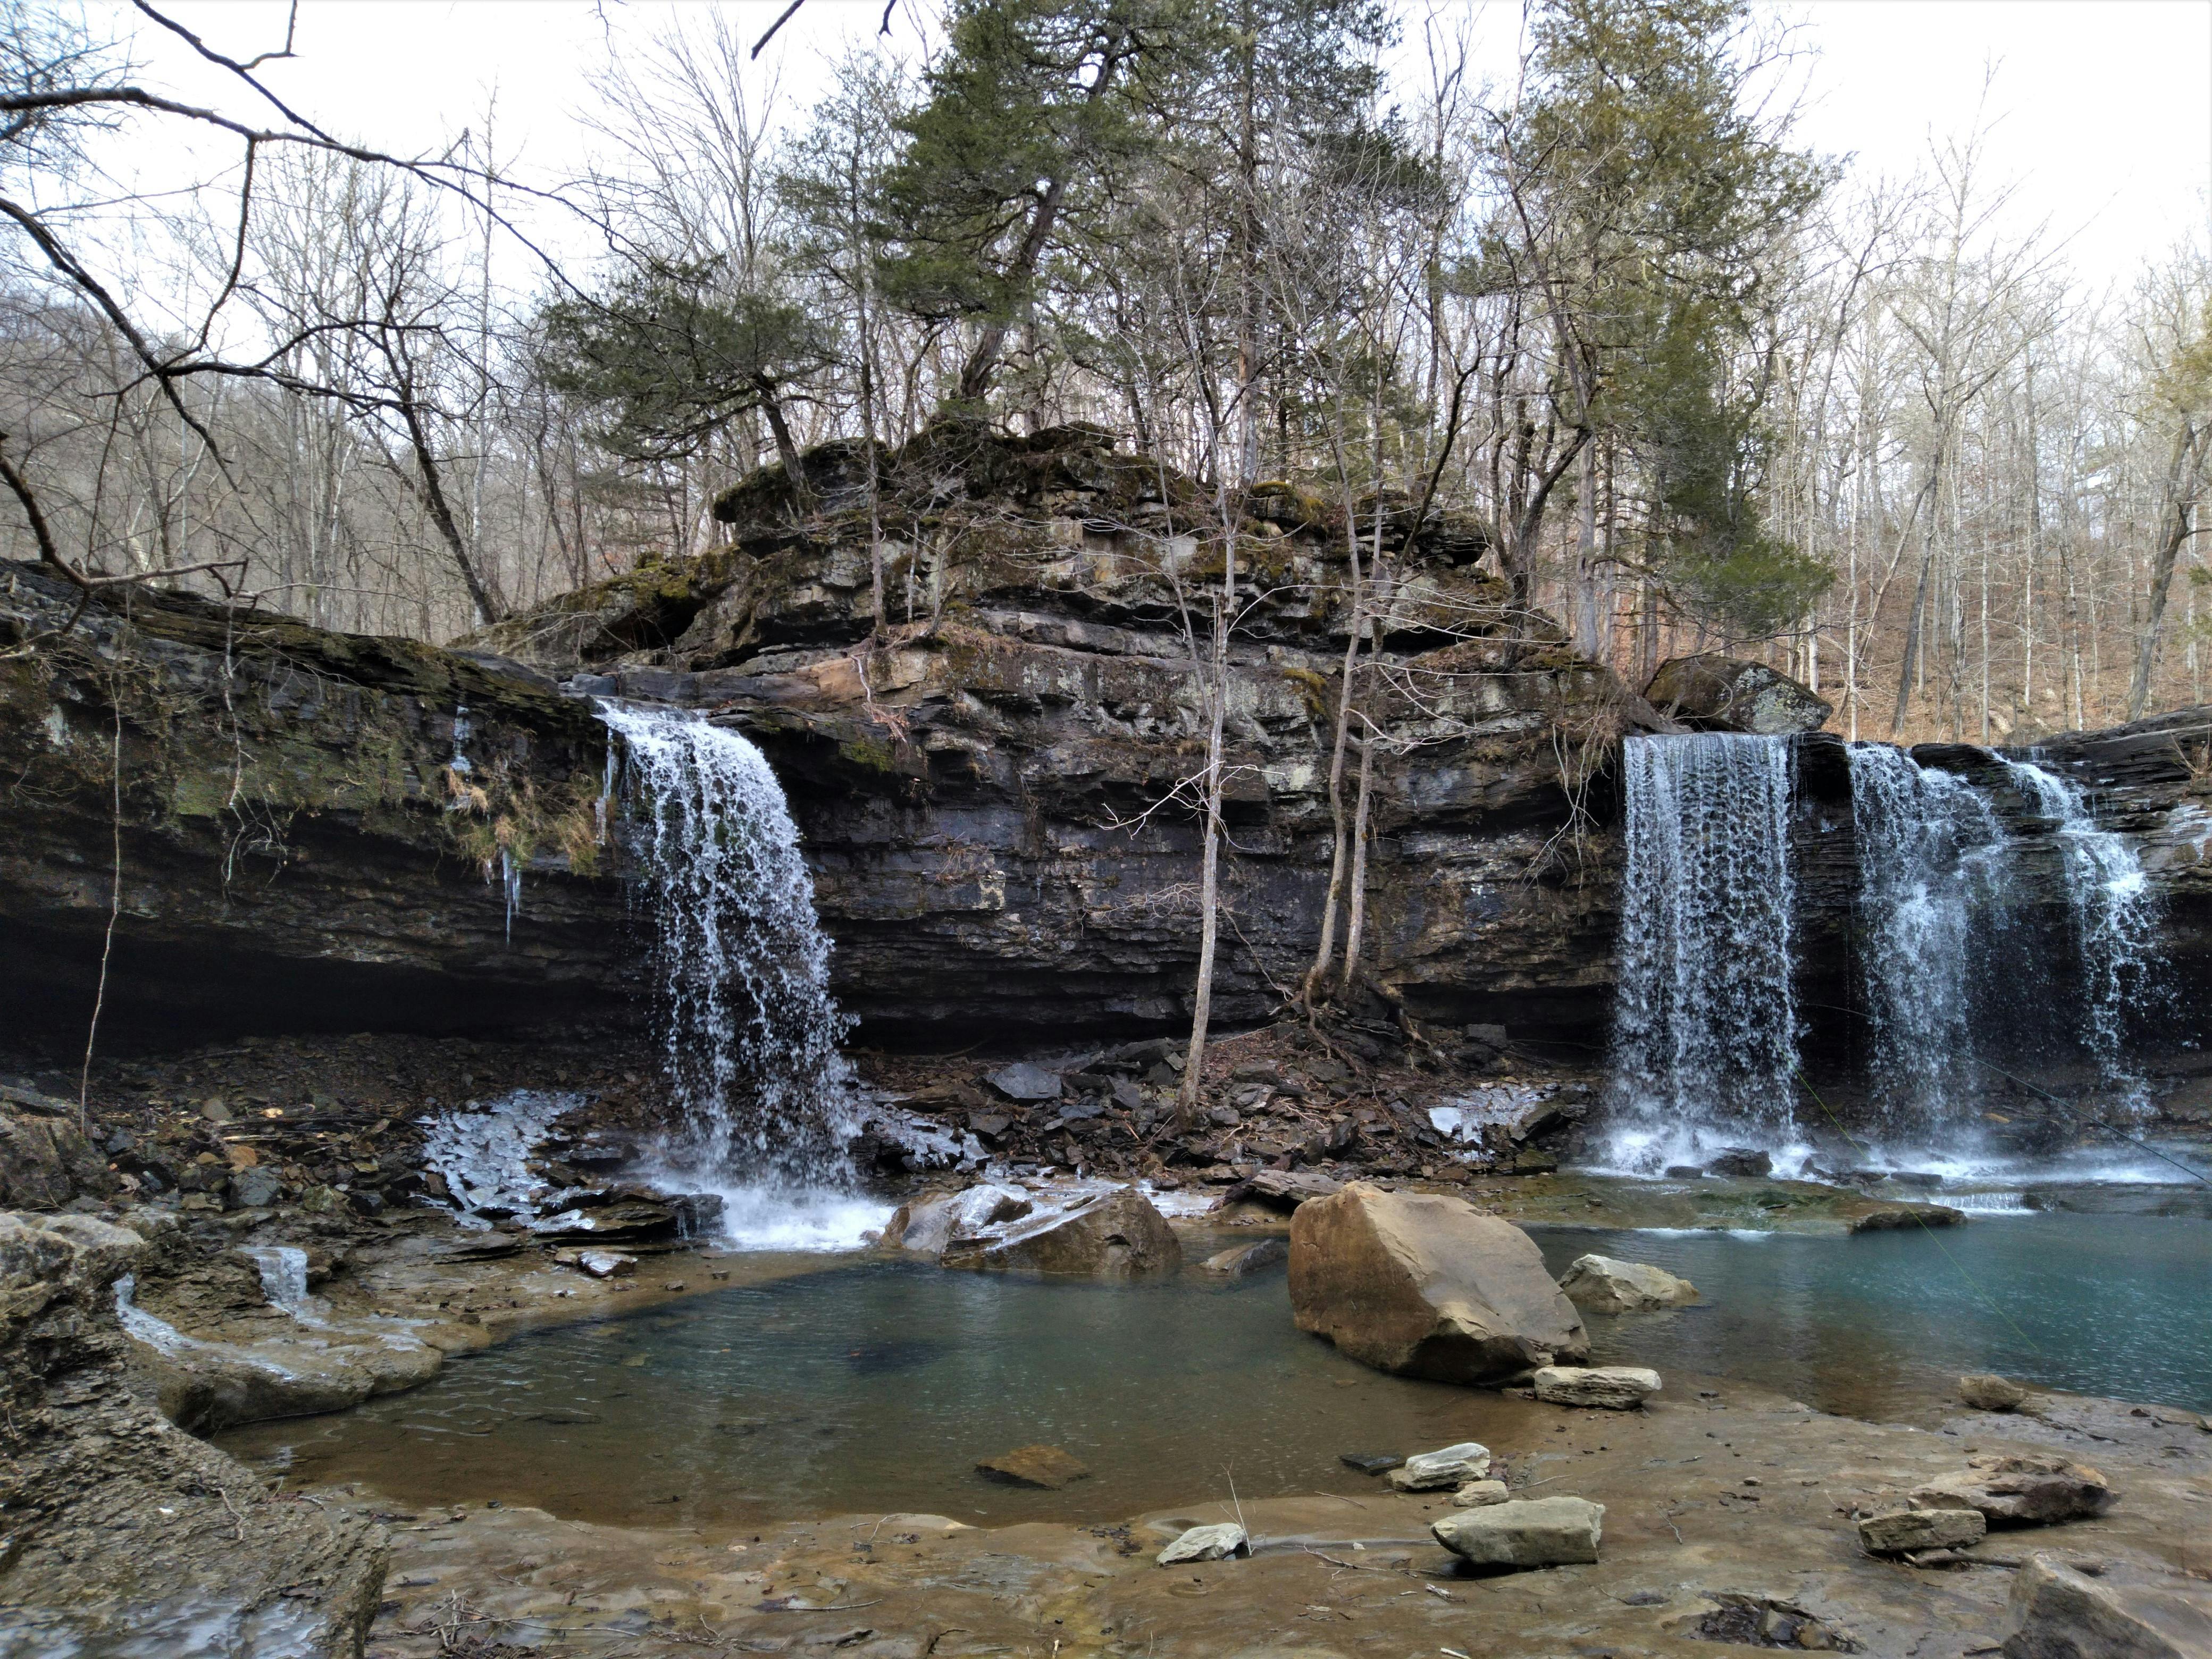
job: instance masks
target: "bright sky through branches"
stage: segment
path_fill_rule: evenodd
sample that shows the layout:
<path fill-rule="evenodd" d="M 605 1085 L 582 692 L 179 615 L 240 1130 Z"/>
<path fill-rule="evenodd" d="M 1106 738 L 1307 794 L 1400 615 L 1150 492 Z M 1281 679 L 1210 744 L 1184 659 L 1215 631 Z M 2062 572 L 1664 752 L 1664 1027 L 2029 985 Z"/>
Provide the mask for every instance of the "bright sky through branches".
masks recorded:
<path fill-rule="evenodd" d="M 1903 177 L 1926 156 L 1928 137 L 1970 130 L 1983 102 L 1985 66 L 1997 67 L 1988 97 L 1990 177 L 2017 180 L 2012 229 L 2045 222 L 2068 242 L 2068 262 L 2092 289 L 2120 280 L 2206 220 L 2212 185 L 2212 6 L 2203 0 L 1813 0 L 1777 10 L 1820 55 L 1805 66 L 1804 137 L 1822 151 L 1856 153 L 1860 173 Z M 614 42 L 641 44 L 677 14 L 696 16 L 710 0 L 676 5 L 594 0 L 308 0 L 301 11 L 297 61 L 268 65 L 270 84 L 313 117 L 367 142 L 400 153 L 433 153 L 479 118 L 489 90 L 498 89 L 497 148 L 532 181 L 549 183 L 583 170 L 587 136 L 574 117 L 591 100 L 590 76 Z M 882 0 L 810 0 L 760 61 L 780 81 L 787 119 L 802 119 L 823 86 L 828 58 L 874 40 Z M 171 10 L 219 49 L 245 57 L 281 46 L 286 9 L 276 0 L 179 0 Z M 1486 74 L 1503 80 L 1512 67 L 1518 7 L 1433 1 L 1441 27 L 1469 26 Z M 189 70 L 178 44 L 149 32 L 141 45 L 160 79 L 244 114 L 238 95 Z M 769 27 L 784 0 L 739 0 L 725 7 L 748 40 Z M 913 52 L 927 0 L 899 0 L 891 45 Z M 90 13 L 127 29 L 131 12 L 94 4 Z"/>

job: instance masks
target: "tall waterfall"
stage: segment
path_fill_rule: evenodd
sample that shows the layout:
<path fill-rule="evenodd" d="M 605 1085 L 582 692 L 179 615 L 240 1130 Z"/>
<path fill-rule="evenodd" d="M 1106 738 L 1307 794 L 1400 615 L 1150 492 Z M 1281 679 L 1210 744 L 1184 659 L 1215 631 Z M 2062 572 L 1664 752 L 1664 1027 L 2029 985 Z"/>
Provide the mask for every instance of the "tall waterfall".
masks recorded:
<path fill-rule="evenodd" d="M 1865 743 L 1849 750 L 1858 868 L 1858 905 L 1870 1084 L 1883 1117 L 1892 1130 L 1922 1131 L 1948 1118 L 1957 1098 L 1972 1086 L 1975 913 L 1993 894 L 1993 857 L 2002 849 L 2004 832 L 1988 801 L 1965 778 L 1920 765 L 1906 752 L 1891 745 Z"/>
<path fill-rule="evenodd" d="M 2153 905 L 2140 861 L 2123 837 L 2097 826 L 2081 787 L 2034 763 L 2006 759 L 2002 761 L 2016 787 L 2039 816 L 2051 821 L 2069 902 L 2081 978 L 2081 1042 L 2106 1083 L 2119 1085 L 2132 1096 L 2138 1088 L 2124 1059 L 2125 1016 L 2130 1003 L 2151 988 Z"/>
<path fill-rule="evenodd" d="M 1792 1137 L 1796 1026 L 1791 948 L 1793 880 L 1788 836 L 1794 767 L 1787 739 L 1726 734 L 1627 738 L 1623 755 L 1627 844 L 1613 1040 L 1617 1161 L 1652 1164 L 1691 1153 L 1701 1140 L 1785 1142 Z"/>
<path fill-rule="evenodd" d="M 850 1024 L 827 990 L 830 945 L 815 915 L 812 887 L 782 789 L 760 751 L 743 735 L 683 714 L 602 702 L 599 717 L 623 739 L 629 832 L 658 925 L 656 964 L 664 1019 L 664 1067 L 686 1119 L 690 1141 L 671 1155 L 696 1173 L 786 1188 L 832 1184 L 842 1172 L 842 1146 L 850 1137 L 850 1077 L 838 1045 Z"/>

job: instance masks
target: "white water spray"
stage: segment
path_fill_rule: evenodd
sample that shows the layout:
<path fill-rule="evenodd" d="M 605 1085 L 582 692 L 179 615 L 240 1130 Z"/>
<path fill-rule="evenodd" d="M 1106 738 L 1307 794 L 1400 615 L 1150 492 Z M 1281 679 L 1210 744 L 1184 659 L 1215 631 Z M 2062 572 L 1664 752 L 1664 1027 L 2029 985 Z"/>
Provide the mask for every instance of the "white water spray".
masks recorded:
<path fill-rule="evenodd" d="M 1627 845 L 1613 1040 L 1615 1143 L 1609 1163 L 1650 1169 L 1693 1156 L 1708 1145 L 1786 1145 L 1794 1139 L 1793 1080 L 1796 1029 L 1791 949 L 1793 880 L 1788 836 L 1794 767 L 1787 739 L 1717 733 L 1626 739 L 1623 755 Z"/>
<path fill-rule="evenodd" d="M 2116 1086 L 2133 1104 L 2140 1104 L 2141 1085 L 2124 1062 L 2125 1016 L 2130 998 L 2142 994 L 2152 964 L 2154 908 L 2137 855 L 2124 837 L 2097 825 L 2084 793 L 2077 785 L 2035 764 L 2000 757 L 2014 782 L 2040 817 L 2051 821 L 2075 939 L 2081 978 L 2082 1042 L 2106 1084 Z"/>
<path fill-rule="evenodd" d="M 1859 882 L 1857 900 L 1869 1042 L 1868 1076 L 1882 1116 L 1892 1130 L 1922 1131 L 1947 1121 L 1958 1099 L 1972 1090 L 1974 914 L 1992 892 L 1992 856 L 2002 848 L 2004 832 L 1988 801 L 1963 777 L 1921 765 L 1902 749 L 1870 743 L 1849 750 Z"/>
<path fill-rule="evenodd" d="M 850 1074 L 838 1047 L 850 1024 L 827 990 L 830 946 L 815 916 L 812 887 L 782 789 L 759 750 L 744 736 L 690 714 L 602 702 L 599 715 L 624 742 L 629 836 L 658 925 L 656 962 L 664 1020 L 664 1067 L 686 1122 L 684 1137 L 667 1148 L 671 1165 L 726 1194 L 734 1216 L 758 1209 L 761 1188 L 794 1195 L 845 1186 L 844 1146 L 856 1129 Z"/>

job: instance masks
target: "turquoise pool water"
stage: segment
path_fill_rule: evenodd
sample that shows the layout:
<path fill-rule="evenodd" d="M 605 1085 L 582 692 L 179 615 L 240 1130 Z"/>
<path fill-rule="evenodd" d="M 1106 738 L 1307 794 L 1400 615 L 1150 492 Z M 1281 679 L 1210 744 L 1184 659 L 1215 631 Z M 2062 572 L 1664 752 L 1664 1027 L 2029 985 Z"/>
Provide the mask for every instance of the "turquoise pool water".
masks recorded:
<path fill-rule="evenodd" d="M 1418 1449 L 1471 1437 L 1510 1446 L 1531 1407 L 1510 1398 L 1375 1374 L 1293 1328 L 1283 1268 L 1225 1286 L 1194 1272 L 1154 1283 L 1102 1284 L 967 1273 L 863 1260 L 787 1279 L 696 1297 L 633 1316 L 536 1333 L 455 1362 L 431 1385 L 327 1418 L 257 1425 L 222 1437 L 230 1449 L 298 1482 L 360 1481 L 404 1504 L 503 1499 L 580 1519 L 651 1524 L 745 1523 L 799 1515 L 920 1509 L 975 1522 L 1127 1515 L 1206 1492 L 1361 1492 L 1340 1452 Z M 1762 1383 L 1821 1408 L 1881 1417 L 1922 1403 L 1964 1370 L 1994 1370 L 2070 1389 L 2212 1408 L 2212 1222 L 2129 1215 L 2045 1214 L 1978 1221 L 1961 1229 L 1847 1238 L 1547 1230 L 1535 1235 L 1555 1271 L 1586 1250 L 1656 1262 L 1696 1281 L 1707 1299 L 1696 1310 L 1590 1321 L 1598 1358 Z M 978 1476 L 977 1460 L 1037 1441 L 1065 1446 L 1095 1472 L 1062 1493 L 1009 1488 Z"/>

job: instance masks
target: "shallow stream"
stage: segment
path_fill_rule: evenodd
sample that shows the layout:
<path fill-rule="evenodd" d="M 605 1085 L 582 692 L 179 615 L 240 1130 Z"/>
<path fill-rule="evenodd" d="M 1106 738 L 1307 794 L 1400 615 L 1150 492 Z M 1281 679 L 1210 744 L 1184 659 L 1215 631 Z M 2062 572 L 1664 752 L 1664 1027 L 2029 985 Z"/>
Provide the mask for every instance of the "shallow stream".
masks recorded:
<path fill-rule="evenodd" d="M 1506 1449 L 1524 1440 L 1533 1407 L 1507 1397 L 1375 1374 L 1293 1328 L 1282 1267 L 1226 1285 L 1191 1269 L 1166 1282 L 1109 1284 L 969 1273 L 856 1258 L 851 1264 L 693 1297 L 635 1316 L 533 1333 L 454 1363 L 431 1385 L 331 1417 L 255 1425 L 222 1437 L 228 1449 L 301 1485 L 356 1480 L 404 1504 L 498 1499 L 604 1523 L 738 1526 L 820 1513 L 927 1510 L 975 1522 L 1118 1517 L 1197 1497 L 1364 1490 L 1339 1453 L 1413 1450 L 1472 1437 Z M 1654 1364 L 1679 1392 L 1714 1376 L 1758 1382 L 1828 1411 L 1875 1417 L 1909 1414 L 1967 1370 L 1992 1370 L 2072 1390 L 2212 1409 L 2212 1221 L 2126 1214 L 2051 1213 L 1987 1218 L 1955 1230 L 1837 1237 L 1532 1229 L 1555 1272 L 1587 1250 L 1654 1262 L 1692 1279 L 1705 1297 L 1695 1310 L 1589 1321 L 1598 1360 Z M 1007 1487 L 977 1475 L 976 1461 L 1038 1441 L 1066 1447 L 1095 1472 L 1061 1492 Z"/>

